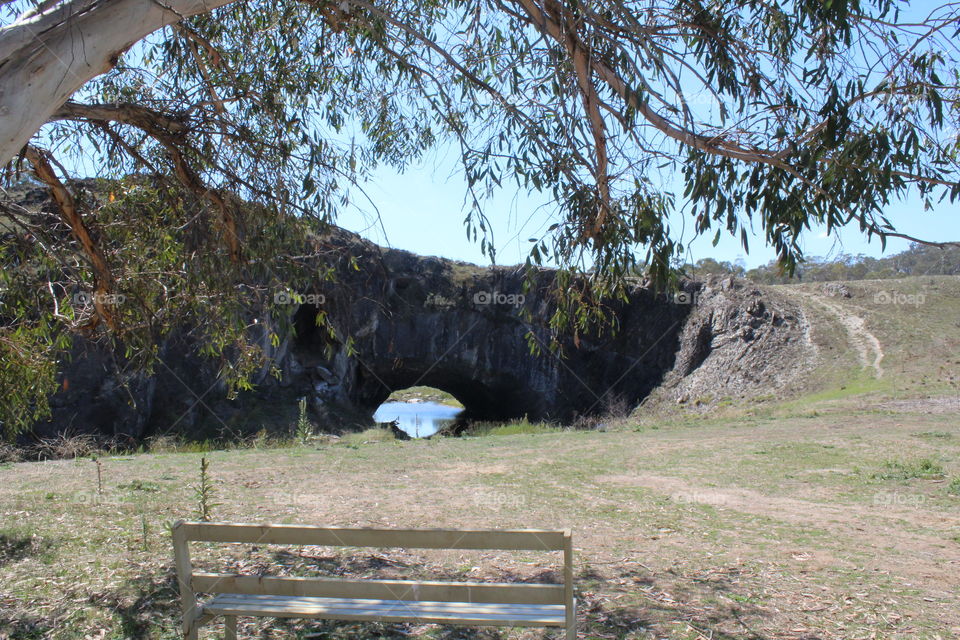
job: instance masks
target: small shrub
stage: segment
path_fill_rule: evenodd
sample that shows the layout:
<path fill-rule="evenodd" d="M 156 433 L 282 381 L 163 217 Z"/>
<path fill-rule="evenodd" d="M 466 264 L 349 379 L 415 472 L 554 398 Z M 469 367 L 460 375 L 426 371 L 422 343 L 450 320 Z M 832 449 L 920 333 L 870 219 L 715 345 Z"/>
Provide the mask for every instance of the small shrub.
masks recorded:
<path fill-rule="evenodd" d="M 142 548 L 144 552 L 149 552 L 150 548 L 149 545 L 150 527 L 145 514 L 141 514 L 141 534 Z"/>
<path fill-rule="evenodd" d="M 22 459 L 21 450 L 13 444 L 0 440 L 0 465 L 6 465 L 11 463 L 20 462 Z"/>
<path fill-rule="evenodd" d="M 147 448 L 150 453 L 174 453 L 180 451 L 181 442 L 173 436 L 167 435 L 158 435 L 150 438 L 147 442 Z"/>
<path fill-rule="evenodd" d="M 250 447 L 253 449 L 259 449 L 268 448 L 270 444 L 270 437 L 268 431 L 262 427 L 252 438 L 250 442 Z"/>
<path fill-rule="evenodd" d="M 198 484 L 193 487 L 195 498 L 197 502 L 196 515 L 202 521 L 209 521 L 213 507 L 220 505 L 213 502 L 216 493 L 213 481 L 209 472 L 209 464 L 206 457 L 201 457 L 200 474 Z"/>
<path fill-rule="evenodd" d="M 477 436 L 497 436 L 527 434 L 537 434 L 555 432 L 560 429 L 548 423 L 540 422 L 533 423 L 525 416 L 523 419 L 509 423 L 485 423 L 479 422 L 471 424 L 464 435 Z"/>
<path fill-rule="evenodd" d="M 73 459 L 92 456 L 101 452 L 97 439 L 90 435 L 61 435 L 54 438 L 41 440 L 36 448 L 38 457 L 48 459 Z"/>
<path fill-rule="evenodd" d="M 313 426 L 309 420 L 307 413 L 307 401 L 306 397 L 301 397 L 298 403 L 298 417 L 294 437 L 301 445 L 307 443 L 313 435 L 314 431 Z"/>

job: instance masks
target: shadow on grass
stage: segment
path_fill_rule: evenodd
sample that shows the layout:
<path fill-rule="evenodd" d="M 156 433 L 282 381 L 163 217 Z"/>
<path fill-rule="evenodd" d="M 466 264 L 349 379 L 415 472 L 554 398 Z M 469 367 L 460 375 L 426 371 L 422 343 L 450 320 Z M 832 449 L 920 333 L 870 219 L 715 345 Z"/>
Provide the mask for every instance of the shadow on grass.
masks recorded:
<path fill-rule="evenodd" d="M 53 547 L 53 542 L 28 532 L 13 530 L 0 530 L 0 568 L 30 557 L 44 557 Z"/>
<path fill-rule="evenodd" d="M 3 593 L 4 583 L 7 577 L 6 573 L 0 576 L 0 639 L 33 640 L 48 637 L 55 627 L 55 623 L 47 619 L 35 615 L 27 609 L 24 603 Z M 12 529 L 2 529 L 0 533 L 0 569 L 10 572 L 9 566 L 29 558 L 38 558 L 45 561 L 55 545 L 52 541 L 24 530 Z"/>
<path fill-rule="evenodd" d="M 0 597 L 0 638 L 8 638 L 12 640 L 38 640 L 49 637 L 55 627 L 50 621 L 21 612 L 15 604 Z"/>
<path fill-rule="evenodd" d="M 579 629 L 589 637 L 632 638 L 647 638 L 678 637 L 674 633 L 681 632 L 679 637 L 708 638 L 715 640 L 768 640 L 769 636 L 754 629 L 754 622 L 768 615 L 762 608 L 748 603 L 736 602 L 736 575 L 729 573 L 714 573 L 682 578 L 680 582 L 639 567 L 621 567 L 606 576 L 591 568 L 586 568 L 577 575 Z"/>
<path fill-rule="evenodd" d="M 179 596 L 179 588 L 175 572 L 172 568 L 165 568 L 161 574 L 146 576 L 126 583 L 121 591 L 97 594 L 90 596 L 90 603 L 103 609 L 118 621 L 119 626 L 112 635 L 129 640 L 156 640 L 160 638 L 174 638 L 183 637 L 180 633 L 181 611 Z"/>

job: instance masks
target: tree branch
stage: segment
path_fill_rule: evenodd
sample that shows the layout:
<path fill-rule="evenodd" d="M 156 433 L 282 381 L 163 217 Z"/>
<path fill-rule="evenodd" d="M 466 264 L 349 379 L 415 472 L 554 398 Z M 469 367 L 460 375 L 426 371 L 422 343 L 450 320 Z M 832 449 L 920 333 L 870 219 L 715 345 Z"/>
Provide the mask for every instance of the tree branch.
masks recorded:
<path fill-rule="evenodd" d="M 114 121 L 139 128 L 163 146 L 171 158 L 175 173 L 182 183 L 199 197 L 212 203 L 220 212 L 221 222 L 231 259 L 235 264 L 241 261 L 242 252 L 234 206 L 218 190 L 208 187 L 186 159 L 184 149 L 191 148 L 186 138 L 191 129 L 184 118 L 171 115 L 138 105 L 123 103 L 112 105 L 95 104 L 88 105 L 70 101 L 53 114 L 52 118 L 86 121 Z"/>
<path fill-rule="evenodd" d="M 73 195 L 58 177 L 51 163 L 51 155 L 46 151 L 29 145 L 25 148 L 24 157 L 32 166 L 36 177 L 48 186 L 61 214 L 61 218 L 69 226 L 74 237 L 79 242 L 93 269 L 94 279 L 94 287 L 93 304 L 99 318 L 105 322 L 111 330 L 115 331 L 119 329 L 109 297 L 114 288 L 114 280 L 103 251 L 93 238 L 78 209 Z"/>

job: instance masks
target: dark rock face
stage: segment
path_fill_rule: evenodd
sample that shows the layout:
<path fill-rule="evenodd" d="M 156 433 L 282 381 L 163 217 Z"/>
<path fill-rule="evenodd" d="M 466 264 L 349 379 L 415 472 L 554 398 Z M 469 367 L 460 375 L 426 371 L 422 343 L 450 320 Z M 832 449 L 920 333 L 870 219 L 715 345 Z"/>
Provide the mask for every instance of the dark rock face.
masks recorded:
<path fill-rule="evenodd" d="M 155 378 L 141 372 L 127 371 L 108 349 L 88 342 L 77 341 L 68 359 L 63 361 L 60 376 L 60 391 L 50 398 L 52 419 L 35 425 L 34 434 L 40 437 L 51 437 L 61 434 L 95 433 L 117 440 L 135 440 L 143 434 L 152 406 L 155 393 Z"/>
<path fill-rule="evenodd" d="M 522 269 L 480 269 L 471 265 L 379 248 L 354 240 L 343 255 L 364 255 L 360 262 L 370 269 L 352 273 L 342 269 L 336 283 L 310 292 L 324 303 L 300 308 L 296 320 L 297 331 L 288 356 L 293 380 L 310 380 L 320 400 L 349 405 L 369 415 L 394 391 L 417 385 L 433 386 L 453 394 L 473 417 L 483 419 L 519 418 L 561 420 L 601 412 L 617 401 L 633 405 L 653 389 L 673 363 L 678 337 L 690 307 L 672 304 L 639 285 L 631 292 L 630 301 L 616 309 L 621 330 L 615 334 L 582 336 L 576 345 L 571 337 L 562 338 L 563 356 L 549 353 L 552 271 L 539 272 L 535 289 L 524 293 Z M 314 320 L 320 311 L 330 318 L 338 336 L 352 336 L 352 353 L 348 353 L 343 340 L 332 340 Z M 531 354 L 530 340 L 544 351 L 539 355 Z"/>
<path fill-rule="evenodd" d="M 54 420 L 37 426 L 37 434 L 80 432 L 134 438 L 170 432 L 196 434 L 201 424 L 237 435 L 231 425 L 259 411 L 295 411 L 295 398 L 308 396 L 314 416 L 327 430 L 371 423 L 372 413 L 395 390 L 423 384 L 454 394 L 474 419 L 528 418 L 562 421 L 606 411 L 613 406 L 631 409 L 662 386 L 684 394 L 700 392 L 710 377 L 756 379 L 755 363 L 746 354 L 796 343 L 797 317 L 759 294 L 742 295 L 743 284 L 687 284 L 680 297 L 665 296 L 637 283 L 626 302 L 613 305 L 618 331 L 559 338 L 563 356 L 549 352 L 554 272 L 539 271 L 530 290 L 523 289 L 525 275 L 520 268 L 486 268 L 379 247 L 337 228 L 315 242 L 316 274 L 332 266 L 335 277 L 307 283 L 294 299 L 279 291 L 274 299 L 289 303 L 294 329 L 277 348 L 263 344 L 282 376 L 278 381 L 263 371 L 256 391 L 229 402 L 214 365 L 200 357 L 188 338 L 170 338 L 161 348 L 161 362 L 151 374 L 125 370 L 115 357 L 96 346 L 78 344 L 73 360 L 63 368 L 68 389 L 53 396 Z M 541 347 L 540 355 L 531 354 L 530 342 Z"/>

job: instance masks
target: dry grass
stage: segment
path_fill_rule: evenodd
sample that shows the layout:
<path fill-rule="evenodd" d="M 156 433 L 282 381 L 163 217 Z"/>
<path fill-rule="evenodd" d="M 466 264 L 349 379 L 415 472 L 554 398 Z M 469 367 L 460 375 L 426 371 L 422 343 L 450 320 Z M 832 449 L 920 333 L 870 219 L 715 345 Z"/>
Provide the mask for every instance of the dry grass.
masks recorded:
<path fill-rule="evenodd" d="M 0 464 L 0 638 L 71 640 L 121 638 L 174 640 L 179 622 L 166 524 L 191 516 L 200 455 L 208 456 L 217 490 L 213 518 L 234 521 L 301 522 L 348 526 L 573 528 L 575 536 L 582 637 L 632 640 L 881 639 L 936 640 L 960 636 L 960 443 L 960 332 L 960 277 L 850 283 L 852 298 L 830 298 L 829 303 L 861 318 L 883 348 L 883 377 L 877 379 L 851 355 L 843 323 L 822 318 L 810 336 L 822 355 L 817 378 L 788 401 L 772 398 L 759 405 L 722 404 L 707 416 L 670 415 L 610 420 L 605 431 L 557 431 L 535 427 L 498 430 L 499 437 L 446 438 L 401 442 L 378 430 L 296 446 L 264 433 L 232 451 L 212 450 L 223 443 L 153 442 L 149 454 L 102 457 L 102 492 L 82 442 L 50 445 L 64 459 Z M 369 552 L 239 546 L 217 553 L 204 547 L 195 554 L 202 566 L 320 575 L 438 576 L 461 579 L 548 578 L 556 565 L 528 554 Z M 276 638 L 317 634 L 336 639 L 383 637 L 489 638 L 544 637 L 542 631 L 485 631 L 421 626 L 245 621 L 245 637 Z M 874 298 L 891 287 L 894 301 L 924 294 L 924 303 L 906 307 Z M 828 295 L 812 283 L 803 295 Z"/>
<path fill-rule="evenodd" d="M 960 429 L 951 415 L 849 413 L 692 426 L 679 424 L 622 432 L 564 432 L 402 442 L 367 435 L 333 445 L 206 452 L 217 487 L 215 520 L 305 522 L 347 526 L 572 527 L 576 537 L 581 627 L 589 638 L 947 638 L 960 633 L 955 595 L 960 586 L 960 500 L 950 493 L 950 478 L 960 477 Z M 4 523 L 16 523 L 0 560 L 0 634 L 21 638 L 175 638 L 178 618 L 166 523 L 190 517 L 200 453 L 172 453 L 102 458 L 104 491 L 98 494 L 95 464 L 84 459 L 15 464 L 0 470 L 0 510 Z M 550 577 L 552 560 L 521 554 L 383 552 L 233 547 L 218 556 L 206 548 L 196 551 L 202 565 L 325 575 L 436 576 L 477 579 Z M 321 632 L 334 639 L 402 636 L 517 638 L 521 632 L 459 631 L 454 628 L 250 621 L 243 631 L 250 637 L 276 638 Z M 885 477 L 884 470 L 926 459 L 923 469 L 942 468 L 943 478 L 924 473 Z M 522 637 L 543 637 L 538 629 Z"/>

